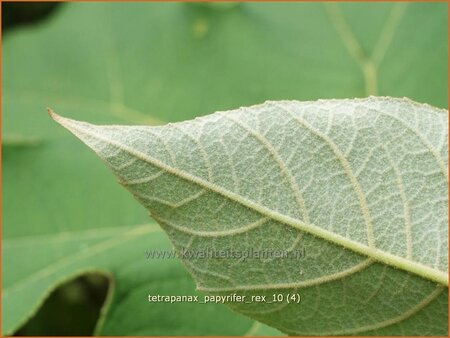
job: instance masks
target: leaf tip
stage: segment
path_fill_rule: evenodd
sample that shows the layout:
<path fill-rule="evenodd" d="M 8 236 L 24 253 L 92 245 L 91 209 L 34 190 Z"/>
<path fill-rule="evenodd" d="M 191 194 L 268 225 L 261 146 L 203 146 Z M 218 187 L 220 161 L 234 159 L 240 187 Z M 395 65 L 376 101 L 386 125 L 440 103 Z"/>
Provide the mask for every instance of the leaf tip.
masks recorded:
<path fill-rule="evenodd" d="M 46 109 L 50 117 L 55 121 L 59 123 L 60 123 L 60 122 L 62 118 L 62 117 L 54 112 L 51 108 L 47 107 Z"/>
<path fill-rule="evenodd" d="M 56 114 L 51 108 L 47 107 L 46 109 L 48 113 L 50 116 L 51 117 L 53 118 L 54 114 L 55 116 Z"/>
<path fill-rule="evenodd" d="M 49 115 L 54 121 L 66 128 L 69 129 L 68 122 L 72 121 L 71 120 L 63 117 L 54 112 L 51 108 L 48 107 L 46 108 Z"/>

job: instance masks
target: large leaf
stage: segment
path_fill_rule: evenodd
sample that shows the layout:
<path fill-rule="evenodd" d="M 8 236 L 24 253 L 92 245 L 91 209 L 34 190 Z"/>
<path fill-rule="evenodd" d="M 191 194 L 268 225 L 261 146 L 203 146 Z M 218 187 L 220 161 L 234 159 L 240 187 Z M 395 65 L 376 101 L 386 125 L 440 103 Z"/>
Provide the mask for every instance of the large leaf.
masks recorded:
<path fill-rule="evenodd" d="M 141 334 L 241 334 L 253 324 L 239 315 L 224 315 L 220 305 L 198 315 L 201 305 L 193 305 L 182 314 L 192 325 L 175 322 L 182 315 L 172 307 L 155 308 L 141 302 L 159 279 L 166 280 L 168 275 L 177 275 L 173 291 L 193 292 L 194 286 L 178 265 L 161 261 L 150 268 L 142 259 L 144 249 L 158 248 L 162 234 L 147 234 L 148 240 L 132 237 L 121 246 L 111 248 L 102 265 L 95 257 L 83 261 L 84 266 L 57 264 L 56 279 L 40 280 L 42 270 L 85 246 L 96 245 L 81 235 L 91 231 L 114 235 L 148 222 L 147 213 L 113 182 L 112 177 L 95 158 L 50 121 L 44 111 L 47 105 L 74 118 L 100 123 L 136 124 L 183 120 L 217 110 L 225 110 L 266 100 L 359 97 L 375 91 L 383 95 L 406 96 L 441 107 L 447 107 L 447 5 L 443 3 L 381 3 L 347 4 L 297 3 L 242 3 L 230 8 L 177 3 L 70 3 L 62 6 L 50 20 L 35 27 L 30 26 L 12 31 L 3 37 L 2 48 L 2 224 L 3 246 L 2 250 L 3 286 L 5 291 L 26 281 L 28 292 L 18 293 L 8 300 L 2 299 L 3 333 L 13 333 L 37 310 L 45 296 L 63 280 L 73 278 L 75 274 L 100 268 L 107 271 L 116 286 L 111 304 L 105 311 L 103 329 L 97 333 L 109 335 Z M 122 266 L 108 261 L 120 247 L 130 260 Z M 198 322 L 223 317 L 214 328 Z M 70 238 L 77 246 L 69 247 L 69 241 L 54 241 L 60 236 Z M 149 289 L 136 284 L 147 279 Z M 143 266 L 128 270 L 127 263 Z M 33 242 L 44 243 L 32 251 Z M 166 249 L 170 249 L 169 241 L 163 241 Z"/>
<path fill-rule="evenodd" d="M 120 182 L 145 206 L 164 229 L 179 252 L 190 252 L 190 256 L 182 255 L 185 264 L 196 280 L 199 289 L 213 294 L 265 295 L 271 302 L 275 294 L 301 294 L 302 303 L 284 301 L 279 304 L 230 302 L 234 309 L 290 334 L 305 335 L 328 334 L 351 334 L 393 327 L 390 334 L 447 334 L 448 239 L 447 215 L 448 211 L 447 177 L 448 122 L 447 111 L 401 99 L 371 97 L 367 99 L 318 101 L 314 102 L 280 101 L 215 114 L 162 127 L 98 126 L 63 118 L 51 112 L 54 119 L 72 132 L 96 152 L 118 176 Z M 305 257 L 201 257 L 210 250 L 240 253 L 262 250 L 291 253 L 303 249 Z M 415 314 L 414 322 L 407 321 Z"/>

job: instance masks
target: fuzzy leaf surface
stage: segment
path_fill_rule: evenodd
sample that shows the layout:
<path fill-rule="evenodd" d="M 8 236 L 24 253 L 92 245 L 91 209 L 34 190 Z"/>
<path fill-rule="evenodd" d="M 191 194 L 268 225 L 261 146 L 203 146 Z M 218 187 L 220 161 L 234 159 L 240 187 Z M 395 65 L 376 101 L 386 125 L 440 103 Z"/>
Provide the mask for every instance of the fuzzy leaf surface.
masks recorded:
<path fill-rule="evenodd" d="M 197 282 L 198 289 L 213 294 L 265 295 L 271 301 L 274 294 L 301 294 L 301 303 L 228 303 L 233 309 L 292 335 L 328 335 L 365 333 L 388 334 L 447 334 L 448 239 L 447 230 L 448 197 L 447 190 L 447 111 L 409 100 L 384 97 L 370 97 L 364 100 L 274 101 L 255 106 L 217 113 L 192 120 L 159 127 L 137 126 L 97 126 L 64 118 L 53 114 L 54 119 L 72 132 L 97 153 L 117 175 L 120 181 L 150 212 L 167 233 L 178 251 L 193 253 L 182 260 Z M 201 257 L 209 250 L 234 252 L 241 255 L 246 252 L 283 252 L 282 257 Z M 305 253 L 301 258 L 292 254 L 301 251 Z"/>

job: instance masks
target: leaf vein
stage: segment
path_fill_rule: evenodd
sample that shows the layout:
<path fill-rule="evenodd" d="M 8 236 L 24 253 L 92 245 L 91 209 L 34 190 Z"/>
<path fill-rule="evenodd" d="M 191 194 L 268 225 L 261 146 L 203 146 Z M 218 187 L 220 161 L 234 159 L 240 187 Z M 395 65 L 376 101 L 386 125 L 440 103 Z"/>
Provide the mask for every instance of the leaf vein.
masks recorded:
<path fill-rule="evenodd" d="M 100 135 L 86 128 L 87 125 L 60 116 L 52 113 L 54 119 L 78 136 L 83 135 L 88 138 L 92 138 L 117 147 L 142 160 L 152 165 L 162 169 L 173 175 L 212 191 L 228 199 L 268 217 L 297 229 L 305 231 L 313 235 L 354 251 L 364 256 L 370 257 L 381 262 L 418 275 L 448 286 L 448 274 L 417 262 L 411 261 L 376 248 L 370 247 L 364 244 L 354 241 L 335 233 L 332 233 L 318 226 L 311 224 L 307 224 L 302 221 L 267 208 L 221 187 L 213 183 L 192 175 L 179 169 L 171 167 L 159 160 L 119 142 L 113 140 Z"/>

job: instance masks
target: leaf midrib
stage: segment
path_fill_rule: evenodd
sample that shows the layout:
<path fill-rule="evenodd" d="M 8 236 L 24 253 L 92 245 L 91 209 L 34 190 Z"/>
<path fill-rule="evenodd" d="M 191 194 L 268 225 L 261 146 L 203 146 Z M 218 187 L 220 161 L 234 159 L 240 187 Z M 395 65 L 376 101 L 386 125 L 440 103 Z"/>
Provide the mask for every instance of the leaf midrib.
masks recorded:
<path fill-rule="evenodd" d="M 170 166 L 157 159 L 146 154 L 131 148 L 121 143 L 107 138 L 83 128 L 83 124 L 74 120 L 64 118 L 51 111 L 50 112 L 52 118 L 77 136 L 77 132 L 86 136 L 116 147 L 121 150 L 126 152 L 142 161 L 161 169 L 188 182 L 196 184 L 206 189 L 221 195 L 236 203 L 240 204 L 244 206 L 276 221 L 283 223 L 292 227 L 346 248 L 363 255 L 399 269 L 413 273 L 422 277 L 439 283 L 448 286 L 448 277 L 447 273 L 401 257 L 392 254 L 376 248 L 370 247 L 326 230 L 313 224 L 307 224 L 299 220 L 272 210 L 225 189 L 213 183 L 192 175 L 182 170 Z"/>
<path fill-rule="evenodd" d="M 50 242 L 55 243 L 59 243 L 67 241 L 76 240 L 81 237 L 86 238 L 106 237 L 118 234 L 119 233 L 123 233 L 129 230 L 135 229 L 136 227 L 151 226 L 153 223 L 142 223 L 144 224 L 128 225 L 122 227 L 118 226 L 106 228 L 94 228 L 82 230 L 68 231 L 63 231 L 55 233 L 21 236 L 8 238 L 2 240 L 2 247 L 22 246 L 46 243 Z"/>

